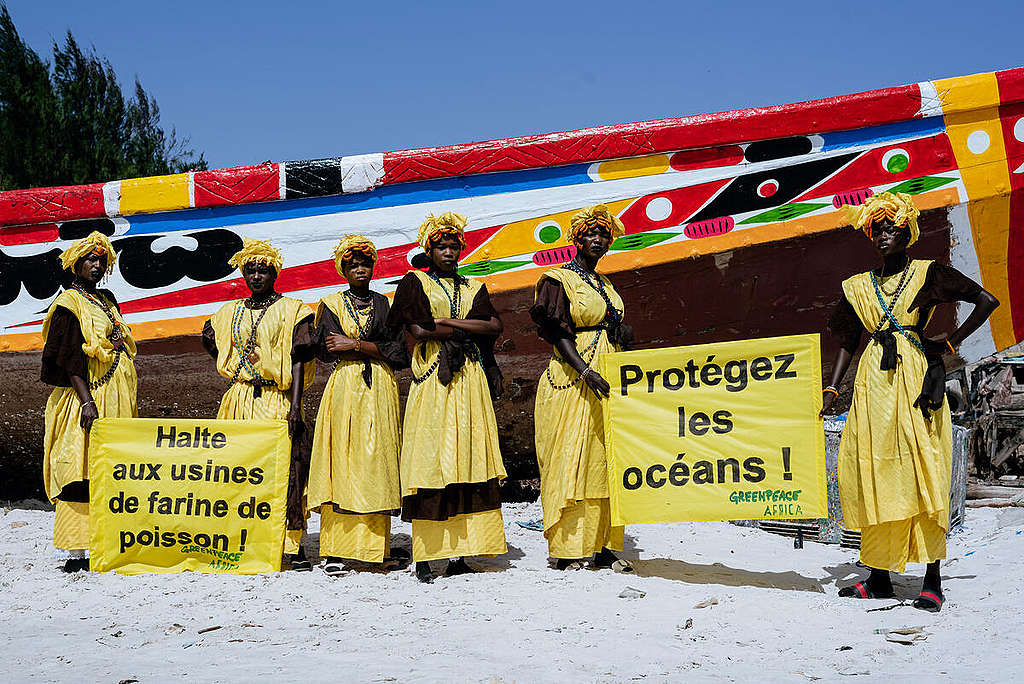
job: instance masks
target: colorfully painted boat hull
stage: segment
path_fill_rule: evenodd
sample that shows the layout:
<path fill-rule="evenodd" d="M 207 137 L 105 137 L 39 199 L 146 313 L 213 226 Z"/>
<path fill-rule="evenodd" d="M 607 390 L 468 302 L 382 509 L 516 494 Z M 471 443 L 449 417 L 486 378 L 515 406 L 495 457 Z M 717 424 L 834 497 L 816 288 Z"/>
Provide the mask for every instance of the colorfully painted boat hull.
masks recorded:
<path fill-rule="evenodd" d="M 436 148 L 300 162 L 285 162 L 72 187 L 0 192 L 0 351 L 39 349 L 41 317 L 64 279 L 56 255 L 73 240 L 97 228 L 113 237 L 119 264 L 109 281 L 138 340 L 198 333 L 203 321 L 225 301 L 245 294 L 244 282 L 226 263 L 245 237 L 270 238 L 285 254 L 278 289 L 311 303 L 341 286 L 330 252 L 342 234 L 357 232 L 373 238 L 380 252 L 373 288 L 390 293 L 419 250 L 416 229 L 427 212 L 457 211 L 469 217 L 468 247 L 460 270 L 484 280 L 514 324 L 505 331 L 517 349 L 541 351 L 524 313 L 539 273 L 572 257 L 567 238 L 569 217 L 581 207 L 603 201 L 621 217 L 627 229 L 600 266 L 622 284 L 629 312 L 641 338 L 655 344 L 677 344 L 818 330 L 842 278 L 873 264 L 868 243 L 844 226 L 842 206 L 886 189 L 910 193 L 925 212 L 926 237 L 913 254 L 947 261 L 984 284 L 1004 304 L 961 351 L 969 361 L 1024 340 L 1024 68 L 923 83 L 798 104 Z"/>

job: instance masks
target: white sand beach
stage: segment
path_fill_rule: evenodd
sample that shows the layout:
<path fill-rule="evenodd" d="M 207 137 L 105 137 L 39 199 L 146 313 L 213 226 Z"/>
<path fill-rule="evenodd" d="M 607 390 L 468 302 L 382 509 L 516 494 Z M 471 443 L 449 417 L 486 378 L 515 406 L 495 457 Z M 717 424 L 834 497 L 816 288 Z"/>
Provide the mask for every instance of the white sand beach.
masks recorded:
<path fill-rule="evenodd" d="M 0 539 L 5 552 L 0 562 L 0 653 L 6 682 L 249 682 L 266 678 L 302 682 L 471 682 L 864 681 L 1012 681 L 1024 675 L 1019 646 L 1024 620 L 1020 559 L 1024 556 L 1024 509 L 971 509 L 965 530 L 951 538 L 942 573 L 947 602 L 940 614 L 927 614 L 908 605 L 918 590 L 924 566 L 913 566 L 897 584 L 898 601 L 839 599 L 835 589 L 863 576 L 855 551 L 809 542 L 797 551 L 791 539 L 724 523 L 628 526 L 626 558 L 667 559 L 640 565 L 636 574 L 588 570 L 560 572 L 549 568 L 542 534 L 514 523 L 540 518 L 540 503 L 504 505 L 509 553 L 500 558 L 472 562 L 483 571 L 420 585 L 409 570 L 387 573 L 359 572 L 332 579 L 320 571 L 249 576 L 187 574 L 130 576 L 61 573 L 50 542 L 53 513 L 22 508 L 2 509 Z M 890 642 L 875 630 L 921 626 L 924 636 L 910 646 Z M 409 547 L 408 526 L 395 522 L 394 543 Z M 317 517 L 305 544 L 315 551 Z M 628 586 L 644 594 L 639 598 L 619 598 Z"/>

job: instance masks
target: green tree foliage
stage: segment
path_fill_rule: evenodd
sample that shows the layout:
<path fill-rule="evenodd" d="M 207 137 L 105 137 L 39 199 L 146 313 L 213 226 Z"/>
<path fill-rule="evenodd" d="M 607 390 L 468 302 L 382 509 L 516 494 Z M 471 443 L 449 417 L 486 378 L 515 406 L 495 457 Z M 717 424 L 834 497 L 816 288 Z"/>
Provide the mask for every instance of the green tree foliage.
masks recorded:
<path fill-rule="evenodd" d="M 109 61 L 96 56 L 95 51 L 83 52 L 69 30 L 62 45 L 53 44 L 53 65 L 45 61 L 21 39 L 5 4 L 0 3 L 0 190 L 78 184 L 207 169 L 202 153 L 197 158 L 187 139 L 178 139 L 173 128 L 169 134 L 160 126 L 159 107 L 136 78 L 133 96 L 126 98 Z"/>

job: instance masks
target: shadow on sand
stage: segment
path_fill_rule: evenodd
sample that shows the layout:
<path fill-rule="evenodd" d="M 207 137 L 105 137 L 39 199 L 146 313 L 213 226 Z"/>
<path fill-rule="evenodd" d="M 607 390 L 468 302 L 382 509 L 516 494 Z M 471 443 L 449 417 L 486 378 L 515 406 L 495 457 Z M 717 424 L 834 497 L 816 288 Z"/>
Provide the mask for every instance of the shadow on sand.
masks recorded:
<path fill-rule="evenodd" d="M 834 584 L 837 592 L 839 587 L 850 586 L 857 582 L 866 580 L 870 571 L 867 567 L 857 562 L 848 562 L 822 568 L 830 576 L 824 581 L 824 585 Z M 920 592 L 923 581 L 923 574 L 910 575 L 906 574 L 890 573 L 894 591 L 897 599 L 903 600 L 916 598 Z M 941 574 L 943 584 L 951 580 L 966 580 L 975 579 L 977 575 L 951 575 Z"/>
<path fill-rule="evenodd" d="M 511 567 L 511 561 L 523 558 L 526 554 L 518 547 L 508 544 L 506 553 L 493 558 L 477 557 L 469 557 L 468 564 L 475 570 L 482 573 L 504 571 Z M 380 565 L 347 559 L 343 559 L 343 565 L 348 569 L 363 572 L 382 573 L 405 570 L 408 565 L 404 564 L 398 567 L 386 568 Z M 316 567 L 323 558 L 319 555 L 319 532 L 304 535 L 302 544 L 307 556 Z M 390 545 L 393 556 L 396 549 L 411 561 L 412 549 L 412 541 L 409 534 L 399 533 L 391 535 Z M 448 561 L 431 561 L 434 571 L 442 576 Z"/>
<path fill-rule="evenodd" d="M 624 538 L 624 548 L 621 557 L 627 559 L 633 570 L 630 574 L 642 577 L 657 577 L 694 584 L 715 584 L 727 586 L 744 586 L 824 593 L 824 585 L 821 580 L 802 576 L 794 571 L 780 572 L 759 572 L 727 567 L 720 563 L 698 564 L 667 558 L 638 559 L 644 548 L 637 547 L 636 538 L 628 534 Z"/>
<path fill-rule="evenodd" d="M 655 558 L 629 561 L 633 569 L 632 574 L 641 577 L 659 577 L 694 584 L 713 584 L 738 587 L 743 586 L 824 593 L 823 583 L 817 579 L 805 577 L 793 571 L 781 572 L 758 572 L 728 567 L 719 563 L 704 565 L 666 558 Z"/>

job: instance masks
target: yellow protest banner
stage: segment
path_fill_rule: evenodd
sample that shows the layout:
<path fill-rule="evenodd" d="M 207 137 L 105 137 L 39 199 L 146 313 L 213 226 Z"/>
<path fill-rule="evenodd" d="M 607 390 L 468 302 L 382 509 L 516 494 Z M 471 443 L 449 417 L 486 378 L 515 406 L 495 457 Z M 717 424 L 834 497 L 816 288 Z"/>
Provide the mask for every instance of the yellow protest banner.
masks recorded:
<path fill-rule="evenodd" d="M 285 511 L 290 458 L 290 442 L 286 421 L 252 421 L 108 418 L 95 421 L 89 435 L 90 529 L 90 569 L 125 573 L 199 571 L 249 574 L 279 570 L 285 529 Z"/>
<path fill-rule="evenodd" d="M 611 387 L 604 411 L 612 519 L 613 524 L 721 520 L 827 518 L 823 427 L 818 415 L 822 405 L 819 335 L 797 335 L 694 346 L 603 354 L 599 370 Z"/>

